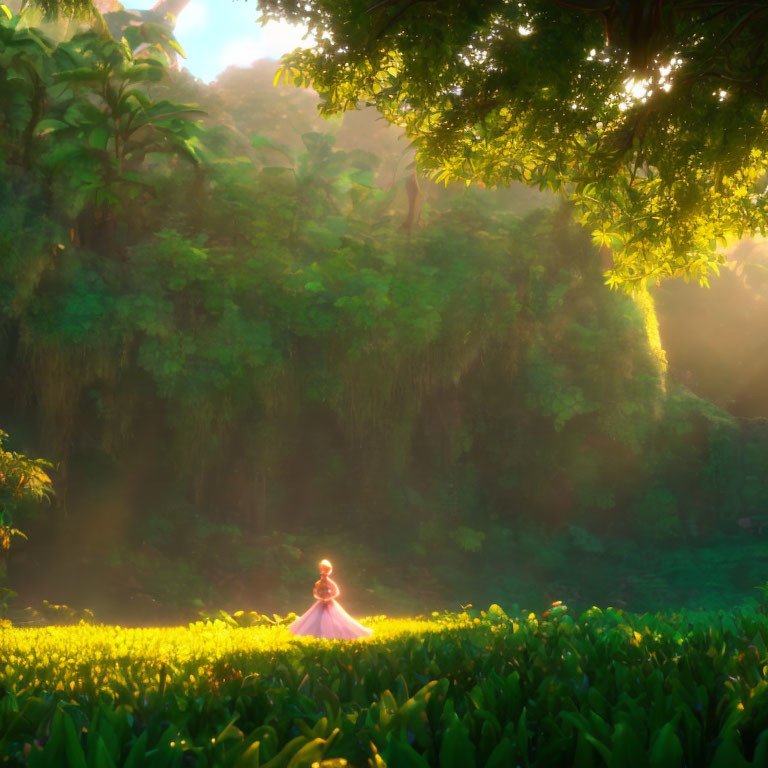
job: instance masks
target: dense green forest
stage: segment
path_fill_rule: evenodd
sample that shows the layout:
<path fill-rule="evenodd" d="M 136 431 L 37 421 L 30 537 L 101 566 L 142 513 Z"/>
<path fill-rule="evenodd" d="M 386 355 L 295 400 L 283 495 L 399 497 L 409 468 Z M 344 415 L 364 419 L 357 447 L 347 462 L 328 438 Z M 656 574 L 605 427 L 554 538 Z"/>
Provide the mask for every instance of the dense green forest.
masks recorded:
<path fill-rule="evenodd" d="M 433 185 L 415 176 L 406 139 L 367 110 L 326 121 L 319 118 L 312 93 L 273 86 L 274 63 L 229 71 L 208 87 L 170 65 L 175 53 L 161 29 L 149 24 L 126 29 L 127 45 L 73 23 L 44 31 L 0 14 L 0 418 L 9 468 L 41 455 L 36 493 L 15 492 L 0 462 L 4 531 L 18 531 L 4 552 L 3 578 L 24 605 L 64 601 L 122 621 L 194 615 L 198 608 L 247 606 L 281 613 L 304 606 L 319 556 L 334 558 L 351 608 L 394 613 L 475 602 L 530 605 L 545 596 L 590 604 L 600 601 L 643 609 L 661 604 L 721 605 L 745 595 L 767 578 L 768 546 L 760 537 L 760 517 L 768 508 L 768 426 L 729 414 L 733 393 L 685 360 L 684 320 L 673 316 L 690 289 L 667 285 L 657 289 L 661 330 L 651 294 L 626 295 L 606 288 L 600 253 L 557 198 L 519 186 L 498 190 Z M 767 293 L 757 256 L 733 281 L 757 301 Z M 737 415 L 766 415 L 755 402 Z M 673 340 L 669 371 L 661 341 Z"/>

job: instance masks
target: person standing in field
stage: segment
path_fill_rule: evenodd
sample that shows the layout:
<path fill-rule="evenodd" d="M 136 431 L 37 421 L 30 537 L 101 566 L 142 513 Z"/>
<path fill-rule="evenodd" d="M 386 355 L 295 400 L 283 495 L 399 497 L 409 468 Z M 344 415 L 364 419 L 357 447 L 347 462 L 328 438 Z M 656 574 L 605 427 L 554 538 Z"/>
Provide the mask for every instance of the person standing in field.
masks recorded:
<path fill-rule="evenodd" d="M 324 559 L 319 563 L 320 579 L 314 584 L 313 593 L 316 601 L 310 609 L 292 623 L 288 628 L 294 635 L 331 639 L 355 639 L 370 636 L 374 631 L 361 625 L 348 614 L 336 600 L 340 594 L 340 589 L 334 580 L 330 578 L 332 567 L 330 561 Z"/>

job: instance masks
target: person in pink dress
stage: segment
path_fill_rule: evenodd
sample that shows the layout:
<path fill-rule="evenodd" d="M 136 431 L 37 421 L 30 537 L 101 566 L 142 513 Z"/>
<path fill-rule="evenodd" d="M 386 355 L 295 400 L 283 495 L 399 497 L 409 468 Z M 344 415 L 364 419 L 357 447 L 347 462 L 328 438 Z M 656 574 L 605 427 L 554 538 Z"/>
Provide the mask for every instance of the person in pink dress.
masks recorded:
<path fill-rule="evenodd" d="M 308 611 L 294 621 L 288 628 L 294 635 L 331 639 L 353 639 L 370 636 L 374 631 L 363 626 L 353 619 L 335 600 L 340 594 L 339 586 L 330 578 L 332 566 L 328 560 L 322 560 L 319 565 L 320 579 L 314 584 L 313 593 L 316 601 Z"/>

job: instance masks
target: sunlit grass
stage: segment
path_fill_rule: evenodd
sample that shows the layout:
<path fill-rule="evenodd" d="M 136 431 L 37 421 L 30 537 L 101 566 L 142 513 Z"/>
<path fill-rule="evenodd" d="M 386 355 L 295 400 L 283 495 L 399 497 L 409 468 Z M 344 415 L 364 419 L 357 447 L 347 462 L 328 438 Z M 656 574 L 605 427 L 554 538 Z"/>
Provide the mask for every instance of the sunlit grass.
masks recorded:
<path fill-rule="evenodd" d="M 53 690 L 120 689 L 126 686 L 137 692 L 156 689 L 167 683 L 178 683 L 187 691 L 201 682 L 208 685 L 224 665 L 238 670 L 238 675 L 258 674 L 272 668 L 278 658 L 350 646 L 367 646 L 372 653 L 383 651 L 394 643 L 412 637 L 423 637 L 474 626 L 468 615 L 436 617 L 431 619 L 398 619 L 381 616 L 363 619 L 364 623 L 374 629 L 374 636 L 354 641 L 330 640 L 293 636 L 285 625 L 234 627 L 220 620 L 200 622 L 184 627 L 131 628 L 87 624 L 26 628 L 7 627 L 0 629 L 0 682 L 11 690 L 17 691 L 29 686 Z"/>
<path fill-rule="evenodd" d="M 184 765 L 234 767 L 336 768 L 343 763 L 355 768 L 440 765 L 452 768 L 573 765 L 579 768 L 601 764 L 628 766 L 697 765 L 768 766 L 768 621 L 764 602 L 734 611 L 639 614 L 594 607 L 575 617 L 558 601 L 548 611 L 508 616 L 499 607 L 408 619 L 369 617 L 362 620 L 375 631 L 369 639 L 342 641 L 296 638 L 287 630 L 288 621 L 241 613 L 184 627 L 134 628 L 87 625 L 0 629 L 0 735 L 0 753 L 29 768 L 56 765 L 106 766 L 145 765 L 155 768 Z M 678 761 L 661 762 L 660 751 Z M 465 763 L 447 759 L 456 751 Z"/>

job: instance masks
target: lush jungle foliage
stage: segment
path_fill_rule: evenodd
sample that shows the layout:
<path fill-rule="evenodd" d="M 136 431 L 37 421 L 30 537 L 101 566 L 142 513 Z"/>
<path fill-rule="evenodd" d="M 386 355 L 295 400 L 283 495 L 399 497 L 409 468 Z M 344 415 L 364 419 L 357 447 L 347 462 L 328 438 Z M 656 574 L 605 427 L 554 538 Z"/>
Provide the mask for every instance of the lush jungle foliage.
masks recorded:
<path fill-rule="evenodd" d="M 458 1 L 444 4 L 419 0 L 258 0 L 267 18 L 282 18 L 307 25 L 317 41 L 312 49 L 294 51 L 285 61 L 285 78 L 318 91 L 329 114 L 371 103 L 416 141 L 422 165 L 440 178 L 501 183 L 516 181 L 567 192 L 597 243 L 614 250 L 614 263 L 606 275 L 611 284 L 633 289 L 648 278 L 682 275 L 704 280 L 725 261 L 723 244 L 746 233 L 765 232 L 767 217 L 765 179 L 768 138 L 765 130 L 768 81 L 764 40 L 768 26 L 768 10 L 763 2 L 676 2 L 672 0 L 588 0 Z"/>
<path fill-rule="evenodd" d="M 5 694 L 0 702 L 0 753 L 11 766 L 193 766 L 370 768 L 491 768 L 556 766 L 630 768 L 761 768 L 768 763 L 768 622 L 759 607 L 733 614 L 640 615 L 592 608 L 574 621 L 560 603 L 544 614 L 509 617 L 496 605 L 480 615 L 439 615 L 419 620 L 368 619 L 376 633 L 368 640 L 348 642 L 293 638 L 283 626 L 234 626 L 236 618 L 175 629 L 128 629 L 85 625 L 39 629 L 0 629 L 4 660 L 0 678 Z"/>
<path fill-rule="evenodd" d="M 764 579 L 765 546 L 754 529 L 739 529 L 735 520 L 760 514 L 768 499 L 766 430 L 749 428 L 667 380 L 653 304 L 647 292 L 626 296 L 604 289 L 600 256 L 565 207 L 518 186 L 505 192 L 416 185 L 401 135 L 368 112 L 323 124 L 306 92 L 274 89 L 268 66 L 226 75 L 210 88 L 167 66 L 174 42 L 160 28 L 132 25 L 128 45 L 74 25 L 54 39 L 28 23 L 29 13 L 0 19 L 0 63 L 0 361 L 0 422 L 22 451 L 54 462 L 55 504 L 13 524 L 31 536 L 11 549 L 10 576 L 26 601 L 55 600 L 141 617 L 193 610 L 196 601 L 280 611 L 303 604 L 319 557 L 339 555 L 345 599 L 370 611 L 474 601 L 482 584 L 486 601 L 530 593 L 536 584 L 583 601 L 728 601 Z"/>
<path fill-rule="evenodd" d="M 8 605 L 17 593 L 4 585 L 7 573 L 6 554 L 15 539 L 26 539 L 25 533 L 15 525 L 14 519 L 28 507 L 49 498 L 52 492 L 51 481 L 47 471 L 52 467 L 48 462 L 38 459 L 30 459 L 21 454 L 4 449 L 3 443 L 9 437 L 0 430 L 0 617 L 3 616 Z"/>

